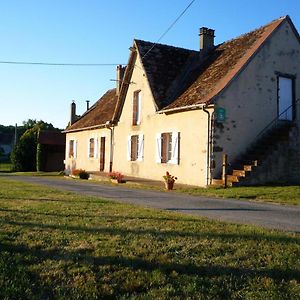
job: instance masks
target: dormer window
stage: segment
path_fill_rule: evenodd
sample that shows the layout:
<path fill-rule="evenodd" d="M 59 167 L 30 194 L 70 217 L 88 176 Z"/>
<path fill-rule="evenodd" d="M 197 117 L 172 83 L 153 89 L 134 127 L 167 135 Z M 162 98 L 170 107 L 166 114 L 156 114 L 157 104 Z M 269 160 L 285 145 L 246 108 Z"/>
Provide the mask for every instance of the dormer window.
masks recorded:
<path fill-rule="evenodd" d="M 133 125 L 139 125 L 141 122 L 141 90 L 137 90 L 139 91 L 135 91 L 133 95 Z"/>

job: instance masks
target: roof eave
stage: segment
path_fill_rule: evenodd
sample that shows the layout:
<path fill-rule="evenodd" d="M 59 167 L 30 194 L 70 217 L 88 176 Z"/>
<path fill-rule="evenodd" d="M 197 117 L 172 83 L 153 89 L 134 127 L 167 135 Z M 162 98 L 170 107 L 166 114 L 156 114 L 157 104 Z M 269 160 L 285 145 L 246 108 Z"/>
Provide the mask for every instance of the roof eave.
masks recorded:
<path fill-rule="evenodd" d="M 80 128 L 70 129 L 69 130 L 67 129 L 61 132 L 64 133 L 70 133 L 82 131 L 89 130 L 105 128 L 109 127 L 108 126 L 106 122 L 105 124 L 101 124 L 90 126 Z M 109 121 L 110 123 L 111 125 L 111 121 Z"/>
<path fill-rule="evenodd" d="M 200 109 L 200 110 L 204 108 L 213 108 L 214 106 L 214 104 L 206 102 L 207 103 L 202 103 L 190 105 L 178 107 L 166 109 L 164 109 L 157 111 L 157 114 L 168 114 L 180 112 L 184 111 Z"/>

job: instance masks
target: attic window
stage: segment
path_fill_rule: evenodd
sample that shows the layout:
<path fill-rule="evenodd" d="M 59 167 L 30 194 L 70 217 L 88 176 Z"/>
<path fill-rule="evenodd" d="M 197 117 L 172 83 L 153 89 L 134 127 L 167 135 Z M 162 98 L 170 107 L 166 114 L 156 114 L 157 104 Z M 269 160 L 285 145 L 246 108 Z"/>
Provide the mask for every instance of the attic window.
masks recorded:
<path fill-rule="evenodd" d="M 141 90 L 137 90 L 139 91 L 135 91 L 133 95 L 133 125 L 139 125 L 141 122 Z"/>

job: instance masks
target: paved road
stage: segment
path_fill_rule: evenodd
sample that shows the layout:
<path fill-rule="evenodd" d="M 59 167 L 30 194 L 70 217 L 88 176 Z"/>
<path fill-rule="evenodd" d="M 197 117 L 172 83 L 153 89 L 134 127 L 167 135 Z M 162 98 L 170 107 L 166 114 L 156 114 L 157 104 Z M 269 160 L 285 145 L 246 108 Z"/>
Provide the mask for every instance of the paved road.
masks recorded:
<path fill-rule="evenodd" d="M 128 188 L 125 186 L 113 186 L 77 180 L 63 180 L 59 178 L 18 176 L 7 175 L 6 177 L 14 180 L 23 181 L 50 186 L 60 189 L 88 195 L 96 196 L 114 200 L 120 202 L 132 203 L 143 206 L 157 208 L 171 211 L 175 211 L 198 216 L 202 216 L 218 220 L 238 223 L 259 225 L 268 228 L 290 231 L 300 233 L 300 207 L 275 205 L 255 202 L 226 199 L 192 196 L 171 192 L 165 192 Z"/>

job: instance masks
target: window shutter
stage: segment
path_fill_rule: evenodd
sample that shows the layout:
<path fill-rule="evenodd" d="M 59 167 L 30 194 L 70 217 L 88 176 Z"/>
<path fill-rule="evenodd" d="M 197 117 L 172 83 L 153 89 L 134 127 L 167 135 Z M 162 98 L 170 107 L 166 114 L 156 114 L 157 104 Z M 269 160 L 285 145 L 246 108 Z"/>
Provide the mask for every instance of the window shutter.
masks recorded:
<path fill-rule="evenodd" d="M 170 163 L 175 164 L 179 164 L 179 150 L 180 150 L 179 146 L 180 136 L 179 132 L 172 132 L 172 158 L 170 162 Z"/>
<path fill-rule="evenodd" d="M 142 100 L 141 95 L 141 91 L 138 91 L 137 94 L 137 118 L 136 123 L 138 126 L 141 122 L 141 104 Z"/>
<path fill-rule="evenodd" d="M 144 136 L 143 134 L 139 134 L 138 139 L 138 147 L 137 160 L 139 161 L 143 161 L 144 155 Z"/>
<path fill-rule="evenodd" d="M 87 157 L 90 158 L 90 138 L 88 138 L 87 145 Z"/>
<path fill-rule="evenodd" d="M 133 99 L 133 125 L 137 125 L 137 117 L 138 105 L 138 101 L 137 96 L 138 98 L 138 93 L 136 92 L 134 92 Z"/>
<path fill-rule="evenodd" d="M 78 145 L 77 140 L 74 140 L 73 149 L 74 154 L 73 155 L 74 158 L 77 158 L 77 147 Z"/>
<path fill-rule="evenodd" d="M 98 151 L 99 143 L 98 138 L 95 138 L 94 141 L 94 158 L 98 158 Z"/>
<path fill-rule="evenodd" d="M 162 136 L 161 134 L 157 134 L 156 137 L 156 163 L 160 163 L 162 162 L 161 159 L 162 161 L 161 152 L 162 140 Z"/>
<path fill-rule="evenodd" d="M 127 160 L 130 161 L 131 161 L 131 136 L 128 136 L 127 141 Z"/>

